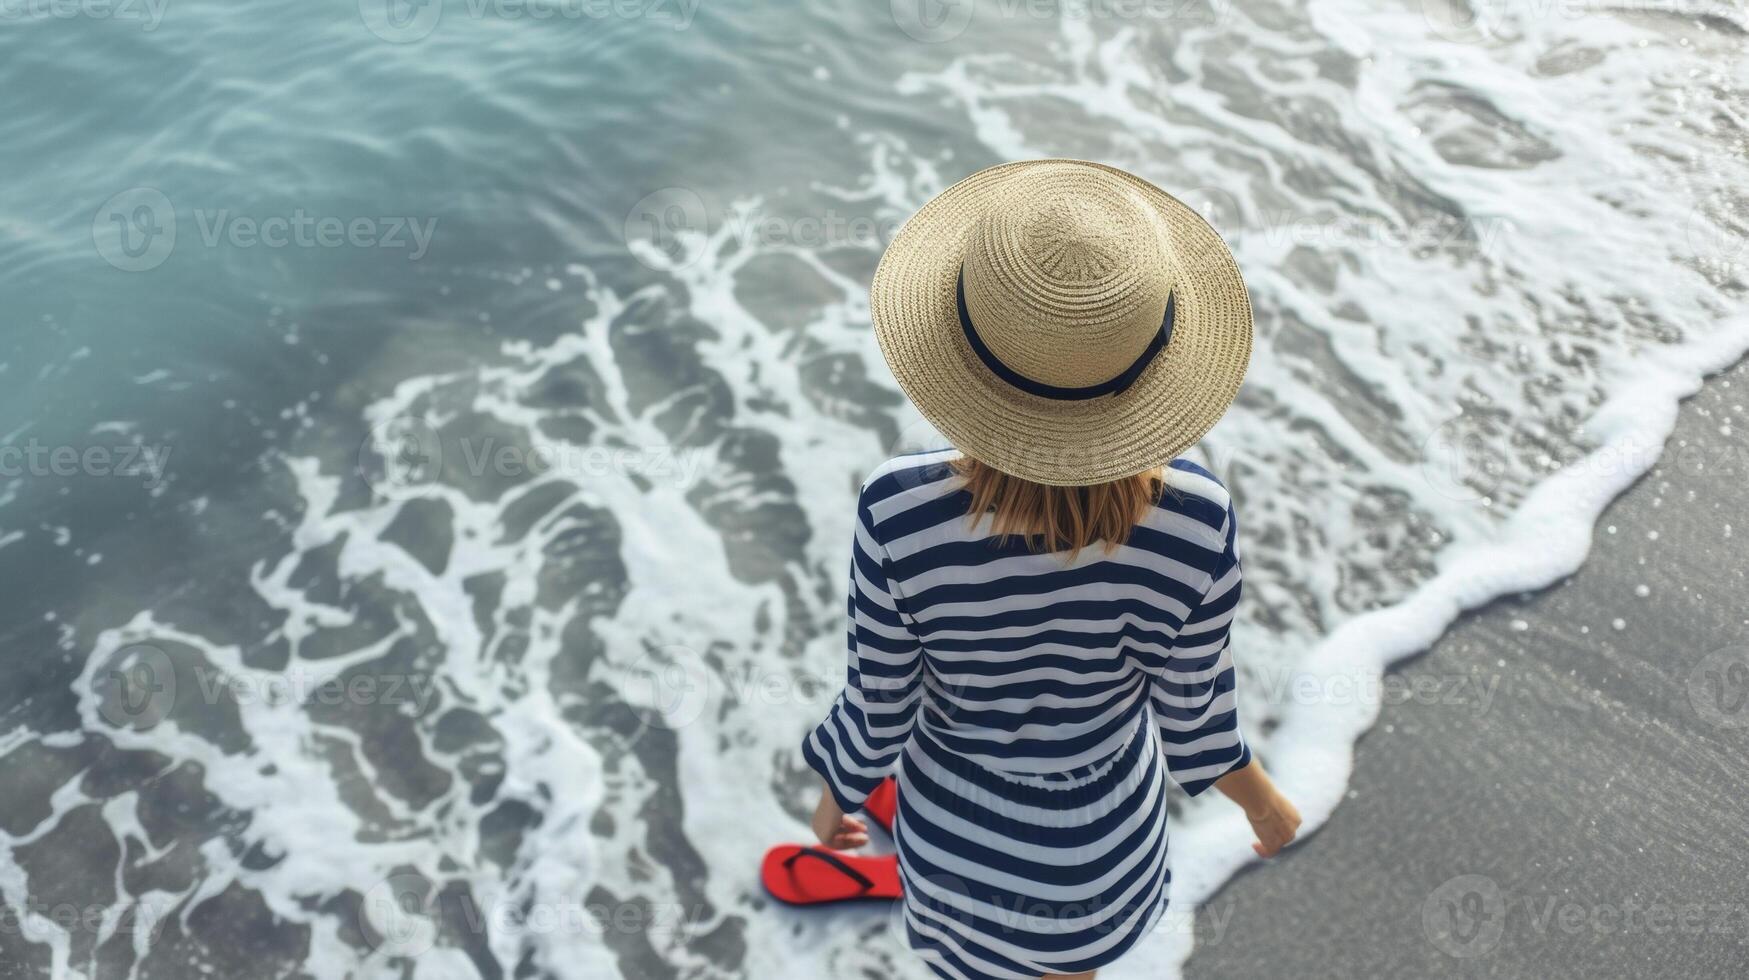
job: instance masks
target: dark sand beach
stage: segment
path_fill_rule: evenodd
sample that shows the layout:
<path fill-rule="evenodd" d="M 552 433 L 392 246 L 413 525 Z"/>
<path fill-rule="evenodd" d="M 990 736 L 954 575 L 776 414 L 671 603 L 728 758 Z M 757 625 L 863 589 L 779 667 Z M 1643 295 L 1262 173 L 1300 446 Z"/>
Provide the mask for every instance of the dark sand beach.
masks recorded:
<path fill-rule="evenodd" d="M 1749 548 L 1749 413 L 1749 364 L 1738 364 L 1687 402 L 1660 464 L 1605 510 L 1590 555 L 1580 572 L 1544 593 L 1500 601 L 1459 621 L 1432 650 L 1395 669 L 1402 681 L 1451 696 L 1384 704 L 1377 725 L 1358 743 L 1349 795 L 1323 828 L 1274 862 L 1239 874 L 1197 918 L 1197 948 L 1185 970 L 1191 978 L 1322 977 L 1637 977 L 1740 978 L 1749 975 Z"/>

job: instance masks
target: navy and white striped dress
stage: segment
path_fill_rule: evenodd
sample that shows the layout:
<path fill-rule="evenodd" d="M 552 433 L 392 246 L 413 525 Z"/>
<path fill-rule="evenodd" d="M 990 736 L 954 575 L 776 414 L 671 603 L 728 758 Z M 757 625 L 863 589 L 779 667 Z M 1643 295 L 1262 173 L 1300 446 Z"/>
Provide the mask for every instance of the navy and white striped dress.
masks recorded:
<path fill-rule="evenodd" d="M 1168 903 L 1167 776 L 1193 796 L 1251 757 L 1238 725 L 1228 630 L 1242 587 L 1234 514 L 1226 488 L 1203 467 L 1178 459 L 1165 470 L 1168 491 L 1124 545 L 1109 554 L 1097 543 L 1066 563 L 1064 553 L 1032 553 L 1021 540 L 991 537 L 988 518 L 968 522 L 969 496 L 948 464 L 958 454 L 945 451 L 896 458 L 878 467 L 861 489 L 851 571 L 848 683 L 827 717 L 804 741 L 803 752 L 847 813 L 855 812 L 883 778 L 897 771 L 899 804 L 895 830 L 909 943 L 941 977 L 1026 978 L 1096 969 L 1115 960 L 1156 924 Z"/>

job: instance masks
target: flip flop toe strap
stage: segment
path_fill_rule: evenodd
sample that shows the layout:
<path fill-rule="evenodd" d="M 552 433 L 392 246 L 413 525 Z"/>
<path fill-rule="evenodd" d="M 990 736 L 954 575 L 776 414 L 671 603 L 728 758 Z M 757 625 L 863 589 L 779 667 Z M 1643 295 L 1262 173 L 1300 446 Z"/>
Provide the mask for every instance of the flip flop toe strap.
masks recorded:
<path fill-rule="evenodd" d="M 805 856 L 814 857 L 828 864 L 858 884 L 863 891 L 870 891 L 875 887 L 875 883 L 830 851 L 819 848 L 808 847 L 800 849 L 783 861 L 785 868 L 792 868 L 796 861 Z"/>

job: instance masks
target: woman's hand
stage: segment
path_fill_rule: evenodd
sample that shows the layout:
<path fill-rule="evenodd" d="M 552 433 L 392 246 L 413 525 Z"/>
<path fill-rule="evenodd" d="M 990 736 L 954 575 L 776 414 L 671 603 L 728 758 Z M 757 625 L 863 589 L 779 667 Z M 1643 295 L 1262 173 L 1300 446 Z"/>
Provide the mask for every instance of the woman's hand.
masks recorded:
<path fill-rule="evenodd" d="M 844 814 L 829 791 L 822 787 L 821 796 L 812 820 L 812 828 L 821 843 L 833 849 L 846 850 L 866 845 L 869 840 L 866 824 L 862 820 Z"/>
<path fill-rule="evenodd" d="M 1301 822 L 1301 816 L 1292 802 L 1278 792 L 1272 792 L 1269 799 L 1254 809 L 1246 809 L 1246 815 L 1258 840 L 1252 846 L 1255 853 L 1266 859 L 1273 856 L 1294 839 Z"/>
<path fill-rule="evenodd" d="M 1269 859 L 1294 839 L 1301 822 L 1299 811 L 1277 788 L 1257 760 L 1253 759 L 1245 767 L 1228 772 L 1215 782 L 1215 787 L 1241 807 L 1259 840 L 1253 844 L 1253 850 L 1261 857 Z"/>

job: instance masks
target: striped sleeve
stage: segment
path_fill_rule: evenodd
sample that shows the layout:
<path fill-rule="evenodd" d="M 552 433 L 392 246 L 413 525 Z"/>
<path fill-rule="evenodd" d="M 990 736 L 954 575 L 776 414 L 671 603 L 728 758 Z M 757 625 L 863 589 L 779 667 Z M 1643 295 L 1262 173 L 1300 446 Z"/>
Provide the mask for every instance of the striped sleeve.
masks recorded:
<path fill-rule="evenodd" d="M 1196 607 L 1190 611 L 1164 670 L 1151 681 L 1151 702 L 1172 778 L 1189 795 L 1196 796 L 1226 773 L 1246 766 L 1252 755 L 1238 725 L 1236 679 L 1229 642 L 1229 631 L 1242 591 L 1242 569 L 1239 557 L 1236 517 L 1229 503 L 1227 510 L 1224 551 L 1212 572 L 1212 580 Z"/>
<path fill-rule="evenodd" d="M 855 812 L 878 784 L 891 772 L 911 731 L 921 694 L 922 649 L 905 619 L 886 573 L 885 550 L 873 534 L 874 522 L 866 501 L 860 501 L 852 552 L 848 606 L 848 681 L 825 718 L 805 739 L 802 748 L 805 759 L 825 780 L 840 807 L 847 813 Z"/>

